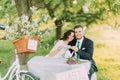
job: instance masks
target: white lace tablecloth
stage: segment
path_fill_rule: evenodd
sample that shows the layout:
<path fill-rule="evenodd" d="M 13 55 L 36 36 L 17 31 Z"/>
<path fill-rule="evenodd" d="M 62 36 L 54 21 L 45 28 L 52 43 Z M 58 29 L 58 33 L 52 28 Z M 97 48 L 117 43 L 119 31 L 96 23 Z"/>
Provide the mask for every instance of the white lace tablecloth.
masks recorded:
<path fill-rule="evenodd" d="M 89 80 L 88 77 L 88 75 L 87 75 L 89 71 L 90 67 L 90 62 L 86 60 L 81 60 L 82 63 L 80 64 L 76 64 L 72 65 L 66 64 L 66 62 L 64 58 L 55 58 L 40 56 L 36 56 L 34 57 L 30 60 L 28 62 L 28 70 L 41 79 L 39 80 Z"/>

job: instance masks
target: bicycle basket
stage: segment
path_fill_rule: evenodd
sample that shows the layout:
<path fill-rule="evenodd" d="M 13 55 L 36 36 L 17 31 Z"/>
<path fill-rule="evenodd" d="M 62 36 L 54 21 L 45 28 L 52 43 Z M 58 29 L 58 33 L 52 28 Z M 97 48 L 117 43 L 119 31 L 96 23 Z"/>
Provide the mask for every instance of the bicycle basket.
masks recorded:
<path fill-rule="evenodd" d="M 38 43 L 40 39 L 40 37 L 36 36 L 33 37 L 29 39 L 27 37 L 23 36 L 22 38 L 13 40 L 14 47 L 16 48 L 18 54 L 19 53 L 35 53 L 37 50 Z"/>

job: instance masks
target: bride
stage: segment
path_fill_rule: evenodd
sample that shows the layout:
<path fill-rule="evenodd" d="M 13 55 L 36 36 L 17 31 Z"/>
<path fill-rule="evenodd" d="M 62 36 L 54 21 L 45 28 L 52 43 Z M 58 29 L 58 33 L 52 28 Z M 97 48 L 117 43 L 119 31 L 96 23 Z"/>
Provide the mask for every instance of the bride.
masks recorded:
<path fill-rule="evenodd" d="M 53 47 L 50 52 L 47 56 L 50 57 L 55 57 L 56 58 L 63 57 L 67 58 L 65 57 L 71 57 L 72 55 L 69 51 L 70 46 L 67 44 L 74 39 L 74 31 L 73 30 L 69 30 L 67 31 L 66 31 L 61 39 L 57 41 Z"/>

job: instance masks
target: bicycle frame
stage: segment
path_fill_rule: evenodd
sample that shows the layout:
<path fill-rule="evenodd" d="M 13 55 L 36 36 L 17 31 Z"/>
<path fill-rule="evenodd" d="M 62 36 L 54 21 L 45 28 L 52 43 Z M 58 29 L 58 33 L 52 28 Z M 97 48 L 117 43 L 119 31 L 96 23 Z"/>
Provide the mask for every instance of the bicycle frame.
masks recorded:
<path fill-rule="evenodd" d="M 15 75 L 17 78 L 17 80 L 19 80 L 20 72 L 20 67 L 19 60 L 16 49 L 15 52 L 16 59 L 13 63 L 8 70 L 8 71 L 3 78 L 0 79 L 0 80 L 4 80 L 8 78 L 8 80 L 12 80 L 12 79 Z"/>

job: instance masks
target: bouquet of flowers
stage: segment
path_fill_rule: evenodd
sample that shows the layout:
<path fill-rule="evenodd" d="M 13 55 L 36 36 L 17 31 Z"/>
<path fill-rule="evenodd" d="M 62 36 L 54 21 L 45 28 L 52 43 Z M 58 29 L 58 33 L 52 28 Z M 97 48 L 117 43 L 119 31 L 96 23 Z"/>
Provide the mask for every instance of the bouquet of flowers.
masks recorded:
<path fill-rule="evenodd" d="M 71 65 L 74 64 L 80 64 L 81 63 L 80 60 L 73 57 L 69 57 L 68 59 L 67 57 L 66 63 Z"/>

